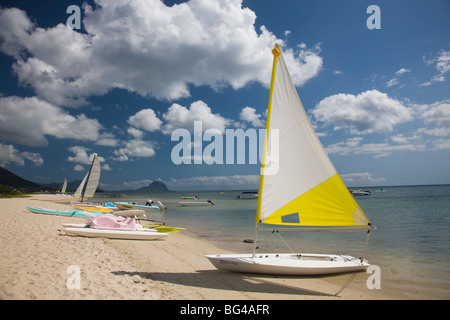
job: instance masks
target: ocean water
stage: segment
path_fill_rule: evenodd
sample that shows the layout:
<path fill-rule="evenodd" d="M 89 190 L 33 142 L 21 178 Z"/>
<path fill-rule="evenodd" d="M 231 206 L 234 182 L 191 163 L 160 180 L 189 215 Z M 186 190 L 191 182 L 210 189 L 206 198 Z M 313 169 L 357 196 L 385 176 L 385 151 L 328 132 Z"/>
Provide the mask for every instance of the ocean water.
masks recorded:
<path fill-rule="evenodd" d="M 377 230 L 371 232 L 366 258 L 372 264 L 377 265 L 381 268 L 382 278 L 393 284 L 413 286 L 412 290 L 421 290 L 422 286 L 430 287 L 440 291 L 440 295 L 450 299 L 450 185 L 414 186 L 384 187 L 381 193 L 378 188 L 363 188 L 372 192 L 370 196 L 354 197 Z M 162 194 L 132 194 L 116 199 L 98 197 L 97 201 L 130 201 L 143 202 L 147 199 L 159 200 L 169 208 L 163 217 L 153 216 L 165 221 L 169 225 L 182 227 L 202 238 L 213 243 L 219 247 L 238 253 L 252 252 L 254 244 L 242 242 L 246 239 L 254 239 L 255 216 L 257 200 L 246 200 L 236 199 L 240 191 L 216 191 L 212 192 L 177 192 Z M 282 232 L 282 240 L 279 234 L 268 232 L 258 232 L 258 252 L 288 252 L 341 253 L 360 257 L 364 250 L 366 232 Z M 181 195 L 193 196 L 197 194 L 201 202 L 210 199 L 215 205 L 206 207 L 180 207 Z"/>

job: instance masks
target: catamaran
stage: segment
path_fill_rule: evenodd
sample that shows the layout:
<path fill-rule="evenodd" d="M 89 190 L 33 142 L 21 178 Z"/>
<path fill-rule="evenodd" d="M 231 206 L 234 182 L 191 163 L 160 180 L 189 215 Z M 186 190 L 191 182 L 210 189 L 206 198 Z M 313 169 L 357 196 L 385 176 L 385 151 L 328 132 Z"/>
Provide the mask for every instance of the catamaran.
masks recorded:
<path fill-rule="evenodd" d="M 96 153 L 94 153 L 93 158 L 90 169 L 86 174 L 84 178 L 75 192 L 73 196 L 79 200 L 77 201 L 71 201 L 72 205 L 81 205 L 85 206 L 90 205 L 82 200 L 89 198 L 93 198 L 96 190 L 99 183 L 101 170 L 100 163 Z M 97 206 L 99 204 L 91 204 Z"/>
<path fill-rule="evenodd" d="M 63 183 L 59 191 L 60 194 L 65 194 L 67 186 L 67 179 L 65 178 Z"/>
<path fill-rule="evenodd" d="M 254 253 L 244 254 L 215 254 L 206 256 L 216 268 L 228 271 L 285 275 L 318 275 L 360 271 L 365 270 L 370 264 L 363 257 L 357 258 L 347 255 L 303 253 L 256 253 L 258 231 L 267 230 L 287 231 L 289 229 L 313 231 L 360 230 L 367 232 L 364 250 L 366 252 L 370 231 L 375 228 L 353 198 L 331 162 L 315 132 L 304 109 L 287 68 L 280 46 L 276 45 L 272 52 L 274 54 L 266 127 L 266 133 L 263 151 L 255 226 Z M 271 139 L 278 136 L 278 143 L 272 143 Z M 263 227 L 271 224 L 272 228 Z M 279 133 L 272 136 L 272 132 Z"/>

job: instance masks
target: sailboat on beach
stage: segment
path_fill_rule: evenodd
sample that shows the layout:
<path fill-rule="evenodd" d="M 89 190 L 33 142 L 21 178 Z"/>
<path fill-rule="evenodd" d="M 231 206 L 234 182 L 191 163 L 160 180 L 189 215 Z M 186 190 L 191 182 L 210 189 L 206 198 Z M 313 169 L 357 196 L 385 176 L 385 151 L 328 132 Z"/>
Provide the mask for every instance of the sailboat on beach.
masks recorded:
<path fill-rule="evenodd" d="M 59 191 L 60 194 L 65 194 L 67 186 L 67 179 L 65 178 L 63 183 Z"/>
<path fill-rule="evenodd" d="M 86 174 L 84 178 L 75 192 L 73 196 L 78 199 L 78 202 L 72 202 L 72 204 L 77 204 L 82 203 L 84 206 L 86 203 L 82 201 L 88 198 L 93 198 L 99 183 L 101 170 L 100 163 L 96 153 L 94 153 L 93 158 L 90 169 Z"/>
<path fill-rule="evenodd" d="M 367 232 L 366 245 L 371 231 L 375 228 L 355 201 L 335 169 L 318 138 L 303 107 L 289 73 L 280 48 L 277 44 L 272 52 L 274 56 L 262 163 L 255 226 L 255 237 L 253 254 L 219 254 L 206 256 L 216 268 L 229 271 L 253 273 L 288 275 L 318 275 L 365 270 L 370 265 L 363 257 L 357 258 L 351 256 L 334 254 L 288 253 L 256 253 L 258 231 L 268 230 L 285 231 L 299 230 L 314 231 L 350 231 L 361 230 Z M 270 143 L 273 138 L 278 136 L 278 143 Z M 264 225 L 273 225 L 273 228 L 264 228 Z M 274 136 L 268 132 L 278 132 Z"/>

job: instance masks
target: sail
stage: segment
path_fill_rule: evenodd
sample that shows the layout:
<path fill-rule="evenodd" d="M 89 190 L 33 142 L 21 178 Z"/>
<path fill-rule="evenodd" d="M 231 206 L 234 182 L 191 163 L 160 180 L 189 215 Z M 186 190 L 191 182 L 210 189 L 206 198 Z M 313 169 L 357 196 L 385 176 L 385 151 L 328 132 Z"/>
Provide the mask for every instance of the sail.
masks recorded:
<path fill-rule="evenodd" d="M 90 170 L 86 174 L 83 180 L 80 184 L 73 196 L 80 199 L 81 201 L 85 198 L 94 197 L 95 192 L 99 183 L 101 169 L 100 168 L 100 163 L 98 159 L 97 154 L 94 154 L 94 158 Z"/>
<path fill-rule="evenodd" d="M 256 222 L 267 224 L 307 226 L 315 226 L 366 227 L 370 226 L 369 220 L 353 198 L 334 167 L 318 138 L 300 100 L 289 73 L 281 51 L 278 46 L 273 50 L 274 56 L 274 62 L 266 132 L 278 131 L 276 135 L 268 134 L 264 145 L 265 153 L 262 163 L 260 187 Z M 278 166 L 276 172 L 267 172 L 267 167 L 270 163 Z M 270 141 L 273 137 L 278 138 L 278 142 Z"/>
<path fill-rule="evenodd" d="M 81 198 L 81 194 L 84 186 L 86 182 L 89 172 L 85 174 L 85 176 L 75 192 L 73 196 L 77 198 Z"/>
<path fill-rule="evenodd" d="M 61 185 L 60 193 L 64 193 L 66 192 L 67 184 L 67 179 L 65 178 L 62 187 Z"/>
<path fill-rule="evenodd" d="M 94 153 L 94 157 L 88 177 L 88 180 L 86 186 L 84 190 L 84 193 L 82 193 L 82 198 L 90 198 L 94 197 L 95 192 L 99 183 L 101 170 L 100 167 L 100 163 L 96 153 L 95 155 Z"/>

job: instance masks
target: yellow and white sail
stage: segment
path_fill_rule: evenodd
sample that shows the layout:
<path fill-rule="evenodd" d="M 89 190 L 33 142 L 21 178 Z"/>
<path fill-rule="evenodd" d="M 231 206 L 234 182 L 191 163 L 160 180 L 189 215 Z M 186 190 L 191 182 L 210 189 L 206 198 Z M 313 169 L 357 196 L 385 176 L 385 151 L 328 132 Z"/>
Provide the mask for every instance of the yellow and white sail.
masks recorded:
<path fill-rule="evenodd" d="M 256 222 L 267 224 L 307 226 L 370 227 L 370 222 L 350 193 L 338 174 L 318 138 L 303 107 L 289 73 L 281 51 L 277 44 L 273 51 L 274 59 L 266 132 L 276 132 L 279 134 L 267 134 L 264 147 Z M 268 170 L 268 165 L 275 166 L 277 170 Z M 269 139 L 278 138 L 278 143 Z"/>
<path fill-rule="evenodd" d="M 82 201 L 85 198 L 90 198 L 94 197 L 94 195 L 99 183 L 101 170 L 100 163 L 96 153 L 94 153 L 94 157 L 91 166 L 90 171 L 88 171 L 83 180 L 79 186 L 74 194 L 74 198 L 75 197 Z"/>

